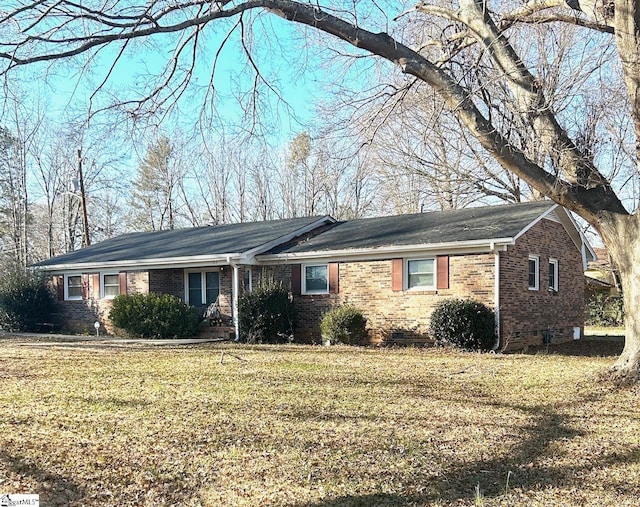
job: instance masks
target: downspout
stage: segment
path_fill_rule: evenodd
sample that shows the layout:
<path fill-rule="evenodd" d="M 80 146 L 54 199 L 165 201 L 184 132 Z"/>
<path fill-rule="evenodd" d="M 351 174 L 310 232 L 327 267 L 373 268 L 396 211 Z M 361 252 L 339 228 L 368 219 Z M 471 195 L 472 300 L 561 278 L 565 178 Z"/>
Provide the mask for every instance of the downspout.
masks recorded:
<path fill-rule="evenodd" d="M 227 257 L 227 263 L 233 268 L 232 283 L 232 315 L 233 323 L 235 327 L 235 341 L 239 342 L 240 338 L 239 327 L 238 308 L 239 290 L 239 267 L 236 263 L 232 262 L 230 257 Z"/>
<path fill-rule="evenodd" d="M 495 320 L 496 340 L 491 350 L 496 353 L 500 346 L 500 255 L 493 242 L 489 245 L 494 255 L 494 299 L 495 309 L 494 314 Z"/>

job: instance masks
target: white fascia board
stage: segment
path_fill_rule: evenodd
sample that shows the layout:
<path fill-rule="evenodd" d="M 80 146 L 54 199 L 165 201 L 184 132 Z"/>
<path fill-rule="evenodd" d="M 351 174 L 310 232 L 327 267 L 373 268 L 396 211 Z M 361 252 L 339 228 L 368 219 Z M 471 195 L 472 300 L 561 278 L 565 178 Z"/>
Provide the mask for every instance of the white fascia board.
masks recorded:
<path fill-rule="evenodd" d="M 522 229 L 514 238 L 514 240 L 517 240 L 538 223 L 549 215 L 557 209 L 559 208 L 562 209 L 557 203 L 549 202 L 550 207 L 538 217 Z"/>
<path fill-rule="evenodd" d="M 590 244 L 588 240 L 581 230 L 570 212 L 563 209 L 563 214 L 570 223 L 573 229 L 580 239 L 580 244 L 575 244 L 582 252 L 582 248 L 584 248 L 586 254 L 583 260 L 585 264 L 590 261 L 597 260 L 597 255 L 594 249 Z"/>
<path fill-rule="evenodd" d="M 33 266 L 36 270 L 53 274 L 59 274 L 73 272 L 80 272 L 85 273 L 89 272 L 109 270 L 128 271 L 143 271 L 155 269 L 186 268 L 208 266 L 224 266 L 229 264 L 228 259 L 236 260 L 241 258 L 241 253 L 231 253 L 220 255 L 149 259 L 141 260 L 129 260 L 105 262 L 80 263 L 60 264 L 44 266 Z"/>
<path fill-rule="evenodd" d="M 242 255 L 244 262 L 243 263 L 251 264 L 254 256 L 258 255 L 262 252 L 265 252 L 281 244 L 288 242 L 295 238 L 311 231 L 327 223 L 335 223 L 336 221 L 333 217 L 326 215 L 304 227 L 298 229 L 292 232 L 272 240 L 268 242 L 245 252 Z"/>
<path fill-rule="evenodd" d="M 563 213 L 559 214 L 560 221 L 567 231 L 572 241 L 581 254 L 583 265 L 583 270 L 586 270 L 588 262 L 597 259 L 597 255 L 584 234 L 583 234 L 575 220 L 570 212 L 563 209 Z"/>
<path fill-rule="evenodd" d="M 380 260 L 398 257 L 406 257 L 422 255 L 446 255 L 480 253 L 486 253 L 494 251 L 505 251 L 508 245 L 514 245 L 514 238 L 496 238 L 490 239 L 461 242 L 396 246 L 371 248 L 317 251 L 298 253 L 287 253 L 257 256 L 256 260 L 261 264 L 303 262 L 308 260 L 329 262 L 339 260 L 365 261 L 370 260 Z"/>
<path fill-rule="evenodd" d="M 555 202 L 551 207 L 528 225 L 513 238 L 517 240 L 535 225 L 545 218 L 553 219 L 549 215 L 554 212 L 559 219 L 553 221 L 561 223 L 565 228 L 575 246 L 581 253 L 583 257 L 583 264 L 590 260 L 595 260 L 596 256 L 595 252 L 585 236 L 579 228 L 577 224 L 571 215 L 571 213 Z"/>

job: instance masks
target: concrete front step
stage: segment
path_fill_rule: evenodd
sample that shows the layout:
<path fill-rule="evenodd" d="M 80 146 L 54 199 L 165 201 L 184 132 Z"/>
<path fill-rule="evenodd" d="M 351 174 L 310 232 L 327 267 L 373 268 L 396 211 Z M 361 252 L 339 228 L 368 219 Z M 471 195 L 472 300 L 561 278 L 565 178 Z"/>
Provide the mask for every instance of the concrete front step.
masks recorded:
<path fill-rule="evenodd" d="M 226 339 L 235 340 L 235 326 L 201 326 L 200 328 L 198 338 L 205 338 Z"/>

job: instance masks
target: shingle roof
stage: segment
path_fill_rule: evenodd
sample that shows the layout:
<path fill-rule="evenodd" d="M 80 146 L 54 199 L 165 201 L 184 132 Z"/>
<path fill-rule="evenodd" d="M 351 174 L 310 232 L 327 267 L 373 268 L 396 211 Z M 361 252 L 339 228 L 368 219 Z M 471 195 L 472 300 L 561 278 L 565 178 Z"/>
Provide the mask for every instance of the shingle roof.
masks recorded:
<path fill-rule="evenodd" d="M 42 267 L 62 265 L 112 263 L 128 261 L 181 258 L 199 256 L 219 256 L 246 252 L 281 238 L 285 241 L 293 234 L 317 222 L 321 222 L 324 218 L 316 216 L 283 220 L 233 224 L 193 228 L 134 233 L 127 234 L 104 241 L 76 251 L 40 262 L 36 266 Z"/>
<path fill-rule="evenodd" d="M 471 208 L 447 211 L 360 219 L 336 223 L 327 231 L 301 242 L 277 246 L 265 254 L 290 253 L 297 253 L 375 248 L 394 246 L 424 245 L 508 238 L 513 238 L 530 224 L 556 204 L 550 201 L 535 202 Z"/>
<path fill-rule="evenodd" d="M 36 266 L 47 269 L 108 265 L 121 263 L 152 265 L 154 261 L 170 262 L 177 259 L 185 262 L 192 258 L 209 259 L 248 252 L 262 247 L 269 250 L 264 254 L 282 254 L 371 249 L 385 247 L 460 243 L 483 240 L 513 238 L 556 204 L 549 201 L 536 202 L 436 212 L 362 219 L 334 223 L 330 217 L 312 217 L 172 230 L 125 234 L 70 253 L 40 262 Z M 307 234 L 311 227 L 330 223 L 316 233 Z M 291 241 L 294 236 L 299 236 L 297 240 Z"/>

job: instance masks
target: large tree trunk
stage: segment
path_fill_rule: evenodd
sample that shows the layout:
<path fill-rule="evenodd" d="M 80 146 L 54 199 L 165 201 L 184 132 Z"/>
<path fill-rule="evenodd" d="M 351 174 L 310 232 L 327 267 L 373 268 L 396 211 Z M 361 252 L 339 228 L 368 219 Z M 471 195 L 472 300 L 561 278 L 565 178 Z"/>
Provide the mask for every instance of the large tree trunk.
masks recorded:
<path fill-rule="evenodd" d="M 615 375 L 624 379 L 633 380 L 640 379 L 640 219 L 638 215 L 624 216 L 607 216 L 607 220 L 601 223 L 600 233 L 615 265 L 620 275 L 624 299 L 625 325 L 625 345 L 622 353 L 612 368 Z"/>

